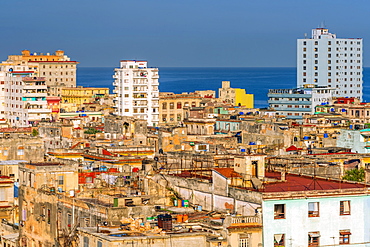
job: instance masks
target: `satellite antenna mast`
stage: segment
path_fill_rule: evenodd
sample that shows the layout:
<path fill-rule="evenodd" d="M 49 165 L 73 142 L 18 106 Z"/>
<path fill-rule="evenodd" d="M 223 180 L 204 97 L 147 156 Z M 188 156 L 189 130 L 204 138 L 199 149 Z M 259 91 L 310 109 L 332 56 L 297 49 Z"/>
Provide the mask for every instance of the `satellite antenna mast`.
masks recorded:
<path fill-rule="evenodd" d="M 304 38 L 307 39 L 307 33 L 304 33 Z"/>

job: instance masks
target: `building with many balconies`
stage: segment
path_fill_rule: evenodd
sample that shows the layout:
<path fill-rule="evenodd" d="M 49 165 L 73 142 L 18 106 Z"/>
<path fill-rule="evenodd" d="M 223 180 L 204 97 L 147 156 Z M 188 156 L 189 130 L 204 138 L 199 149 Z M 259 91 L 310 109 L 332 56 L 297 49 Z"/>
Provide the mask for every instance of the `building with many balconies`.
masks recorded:
<path fill-rule="evenodd" d="M 157 126 L 159 121 L 159 81 L 158 68 L 147 68 L 147 61 L 124 60 L 120 62 L 120 68 L 115 68 L 115 73 L 113 77 L 115 80 L 113 84 L 115 88 L 114 91 L 117 95 L 115 102 L 116 114 L 122 116 L 133 116 L 147 121 L 149 126 Z"/>
<path fill-rule="evenodd" d="M 306 84 L 313 84 L 319 86 L 324 86 L 331 87 L 335 89 L 333 96 L 338 97 L 355 97 L 362 100 L 363 81 L 362 66 L 362 38 L 337 38 L 335 34 L 329 33 L 328 28 L 317 28 L 312 30 L 312 38 L 297 39 L 297 87 L 302 87 Z"/>
<path fill-rule="evenodd" d="M 314 114 L 315 110 L 315 106 L 323 104 L 329 104 L 332 100 L 332 93 L 333 89 L 326 87 L 307 87 L 307 84 L 305 88 L 289 89 L 270 89 L 268 93 L 268 99 L 269 107 L 277 111 L 278 115 L 285 115 L 289 119 L 302 119 L 304 115 Z"/>
<path fill-rule="evenodd" d="M 32 53 L 28 50 L 23 50 L 21 55 L 9 55 L 7 60 L 2 62 L 0 65 L 3 66 L 8 66 L 7 71 L 31 71 L 37 77 L 45 77 L 45 82 L 49 89 L 49 95 L 54 96 L 60 96 L 62 87 L 76 87 L 76 72 L 78 61 L 72 61 L 63 51 L 59 50 L 53 54 L 47 53 Z"/>

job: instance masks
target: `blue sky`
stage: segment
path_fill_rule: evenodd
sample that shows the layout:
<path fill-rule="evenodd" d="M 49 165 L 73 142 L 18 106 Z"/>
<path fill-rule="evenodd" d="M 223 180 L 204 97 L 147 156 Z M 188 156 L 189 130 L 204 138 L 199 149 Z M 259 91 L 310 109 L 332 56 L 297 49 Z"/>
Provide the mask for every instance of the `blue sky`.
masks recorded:
<path fill-rule="evenodd" d="M 53 52 L 58 49 L 64 50 L 73 60 L 79 61 L 81 67 L 117 67 L 121 59 L 148 59 L 149 66 L 162 67 L 296 67 L 296 39 L 301 38 L 324 21 L 329 30 L 342 38 L 364 38 L 364 66 L 370 66 L 368 47 L 370 37 L 369 18 L 370 0 L 312 0 L 308 1 L 294 0 L 232 0 L 226 1 L 212 0 L 189 0 L 185 1 L 169 0 L 62 0 L 28 0 L 1 1 L 0 18 L 1 42 L 0 59 L 4 61 L 9 54 L 20 54 L 21 49 L 28 49 L 32 52 Z"/>

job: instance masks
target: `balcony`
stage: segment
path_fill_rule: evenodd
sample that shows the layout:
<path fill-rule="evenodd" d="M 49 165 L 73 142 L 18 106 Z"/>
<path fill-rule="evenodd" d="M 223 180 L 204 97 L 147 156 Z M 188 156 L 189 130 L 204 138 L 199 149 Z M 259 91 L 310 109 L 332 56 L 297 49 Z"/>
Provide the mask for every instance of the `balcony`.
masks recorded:
<path fill-rule="evenodd" d="M 268 102 L 268 104 L 277 104 L 294 105 L 310 105 L 313 103 L 310 101 L 297 101 L 281 100 L 273 100 L 269 99 Z"/>
<path fill-rule="evenodd" d="M 45 85 L 35 85 L 25 84 L 23 89 L 26 90 L 47 90 L 47 86 Z"/>
<path fill-rule="evenodd" d="M 249 223 L 262 224 L 261 218 L 258 216 L 234 216 L 236 217 L 232 217 L 232 224 L 240 224 Z"/>
<path fill-rule="evenodd" d="M 36 113 L 40 113 L 49 114 L 51 113 L 51 109 L 41 109 L 36 108 L 32 109 L 27 109 L 27 111 L 29 114 Z"/>
<path fill-rule="evenodd" d="M 146 101 L 147 97 L 147 94 L 135 94 L 134 93 L 133 98 L 138 99 L 145 99 Z"/>

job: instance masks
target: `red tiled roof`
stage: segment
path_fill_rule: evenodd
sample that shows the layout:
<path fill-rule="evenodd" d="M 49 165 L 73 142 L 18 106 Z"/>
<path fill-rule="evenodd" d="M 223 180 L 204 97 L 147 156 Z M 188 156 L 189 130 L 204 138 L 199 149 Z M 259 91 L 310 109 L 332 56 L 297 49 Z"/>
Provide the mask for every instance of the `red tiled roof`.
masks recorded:
<path fill-rule="evenodd" d="M 239 173 L 235 172 L 233 168 L 215 168 L 213 169 L 222 175 L 227 178 L 240 177 L 240 178 L 242 177 Z"/>
<path fill-rule="evenodd" d="M 259 190 L 261 192 L 276 192 L 299 191 L 322 190 L 354 189 L 355 188 L 364 188 L 365 186 L 364 184 L 352 183 L 347 182 L 338 180 L 330 180 L 319 178 L 314 178 L 311 176 L 303 176 L 292 174 L 286 174 L 285 179 L 287 180 L 285 181 L 265 184 L 264 188 Z M 265 176 L 270 178 L 281 179 L 281 174 L 278 172 L 266 172 Z"/>
<path fill-rule="evenodd" d="M 31 132 L 32 130 L 32 128 L 30 127 L 20 127 L 18 128 L 0 128 L 0 133 L 5 133 L 3 132 L 9 133 L 9 132 L 13 133 L 14 131 L 14 133 L 19 132 Z"/>
<path fill-rule="evenodd" d="M 289 147 L 285 150 L 288 152 L 289 151 L 295 151 L 302 150 L 302 148 L 297 148 L 297 147 L 293 145 Z"/>
<path fill-rule="evenodd" d="M 321 153 L 307 154 L 308 155 L 330 155 L 345 154 L 357 154 L 353 152 L 337 152 L 335 153 Z"/>

